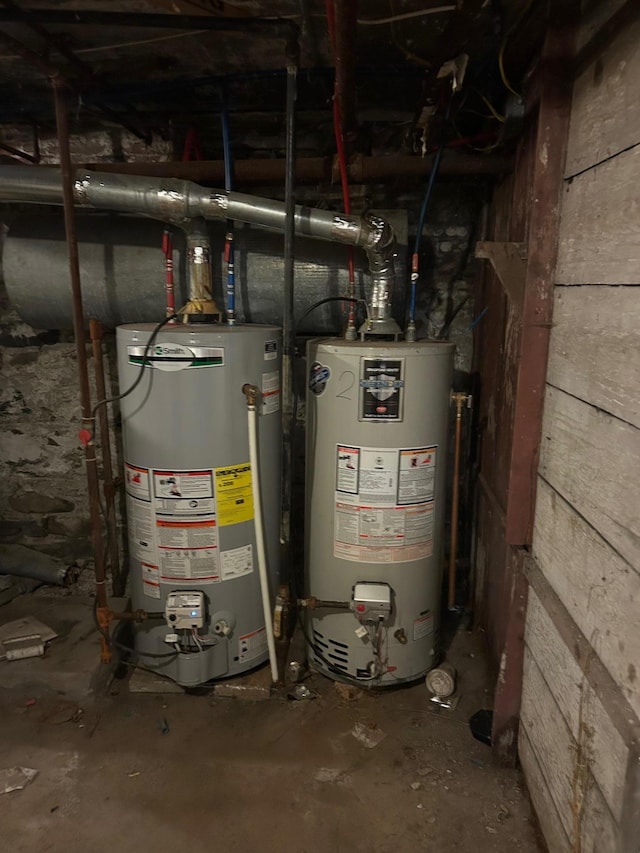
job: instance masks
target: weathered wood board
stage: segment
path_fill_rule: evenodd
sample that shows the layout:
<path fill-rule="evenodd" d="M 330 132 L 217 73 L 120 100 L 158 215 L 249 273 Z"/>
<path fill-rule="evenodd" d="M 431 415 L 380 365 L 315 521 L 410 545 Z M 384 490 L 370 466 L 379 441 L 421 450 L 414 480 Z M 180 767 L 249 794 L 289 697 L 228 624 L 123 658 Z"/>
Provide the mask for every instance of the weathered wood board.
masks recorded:
<path fill-rule="evenodd" d="M 535 592 L 530 589 L 525 635 L 526 646 L 533 657 L 574 739 L 578 741 L 581 725 L 590 732 L 589 755 L 590 770 L 615 820 L 620 820 L 628 750 L 622 737 L 617 730 L 600 700 L 591 687 L 575 659 L 565 644 Z"/>
<path fill-rule="evenodd" d="M 640 453 L 640 430 L 557 389 L 547 386 L 543 424 L 539 472 L 612 547 L 637 570 L 640 570 Z"/>
<path fill-rule="evenodd" d="M 640 293 L 635 287 L 619 286 L 555 287 L 553 323 L 547 378 L 549 383 L 640 428 Z"/>
<path fill-rule="evenodd" d="M 523 768 L 531 800 L 549 851 L 549 853 L 566 853 L 570 848 L 570 843 L 559 816 L 555 803 L 552 798 L 535 753 L 525 729 L 522 725 L 519 730 L 518 749 L 520 761 Z"/>
<path fill-rule="evenodd" d="M 574 810 L 581 807 L 582 818 L 579 822 L 583 853 L 615 853 L 617 826 L 598 786 L 586 766 L 584 770 L 577 769 L 577 764 L 582 763 L 576 743 L 565 722 L 536 662 L 527 648 L 525 654 L 525 674 L 521 722 L 538 762 L 541 774 L 554 803 L 564 831 L 572 842 L 576 837 Z M 528 768 L 523 764 L 526 778 Z"/>
<path fill-rule="evenodd" d="M 576 513 L 572 507 L 543 480 L 539 477 L 533 547 L 533 555 L 541 569 L 580 630 L 588 638 L 593 638 L 599 658 L 623 690 L 634 710 L 640 714 L 640 575 L 608 545 L 606 541 Z"/>
<path fill-rule="evenodd" d="M 606 51 L 591 64 L 577 79 L 574 86 L 572 113 L 565 171 L 565 176 L 570 176 L 590 167 L 640 141 L 640 22 L 636 21 L 622 31 Z"/>
<path fill-rule="evenodd" d="M 640 196 L 638 192 L 638 175 L 640 171 L 640 145 L 615 157 L 565 183 L 562 198 L 559 247 L 555 281 L 560 284 L 640 284 Z"/>

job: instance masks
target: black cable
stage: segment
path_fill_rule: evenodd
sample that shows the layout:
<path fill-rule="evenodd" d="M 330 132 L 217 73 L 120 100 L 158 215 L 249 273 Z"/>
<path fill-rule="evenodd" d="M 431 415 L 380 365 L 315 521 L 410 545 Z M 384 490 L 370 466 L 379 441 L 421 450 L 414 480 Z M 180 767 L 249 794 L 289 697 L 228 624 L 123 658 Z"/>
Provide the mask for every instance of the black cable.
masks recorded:
<path fill-rule="evenodd" d="M 335 302 L 362 303 L 366 305 L 365 301 L 363 299 L 335 296 L 337 297 L 327 297 L 315 303 L 311 306 L 299 317 L 294 326 L 294 338 L 298 334 L 299 326 L 306 317 L 319 307 L 328 303 Z"/>
<path fill-rule="evenodd" d="M 165 653 L 157 653 L 143 652 L 131 647 L 127 646 L 114 638 L 110 641 L 119 649 L 143 658 L 145 657 L 157 659 L 175 658 L 180 654 L 176 651 Z"/>
<path fill-rule="evenodd" d="M 471 294 L 468 294 L 463 297 L 444 324 L 437 337 L 438 340 L 441 340 L 447 336 L 450 330 L 452 324 L 458 314 L 470 298 Z"/>
<path fill-rule="evenodd" d="M 138 375 L 131 385 L 122 393 L 111 398 L 107 398 L 99 401 L 94 405 L 91 415 L 92 423 L 91 437 L 93 441 L 95 437 L 95 421 L 96 413 L 101 407 L 121 400 L 128 396 L 137 388 L 143 377 L 145 367 L 148 363 L 147 359 L 150 351 L 160 331 L 172 320 L 177 319 L 178 315 L 174 313 L 168 316 L 160 323 L 155 327 L 146 345 L 143 355 L 142 361 Z"/>

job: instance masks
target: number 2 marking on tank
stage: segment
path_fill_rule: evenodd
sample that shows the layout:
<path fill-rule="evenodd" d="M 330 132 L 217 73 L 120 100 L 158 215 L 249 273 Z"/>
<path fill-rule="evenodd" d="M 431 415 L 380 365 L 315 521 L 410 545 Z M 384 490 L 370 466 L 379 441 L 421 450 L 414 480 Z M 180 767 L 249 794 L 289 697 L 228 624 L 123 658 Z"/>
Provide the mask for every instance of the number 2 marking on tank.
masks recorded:
<path fill-rule="evenodd" d="M 351 370 L 346 370 L 341 373 L 338 383 L 342 383 L 343 379 L 345 380 L 345 387 L 336 394 L 336 398 L 340 398 L 348 400 L 351 400 L 351 395 L 349 394 L 355 383 L 355 375 Z"/>

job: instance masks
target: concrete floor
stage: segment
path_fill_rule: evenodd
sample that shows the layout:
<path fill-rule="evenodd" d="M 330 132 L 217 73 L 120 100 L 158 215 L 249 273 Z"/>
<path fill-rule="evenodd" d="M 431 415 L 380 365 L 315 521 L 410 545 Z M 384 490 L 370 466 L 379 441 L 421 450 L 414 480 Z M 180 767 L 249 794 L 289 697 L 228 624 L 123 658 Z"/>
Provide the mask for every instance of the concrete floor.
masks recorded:
<path fill-rule="evenodd" d="M 460 705 L 454 712 L 440 711 L 431 704 L 423 684 L 384 693 L 364 693 L 355 702 L 344 701 L 329 681 L 315 674 L 306 683 L 319 694 L 315 700 L 295 702 L 279 696 L 262 702 L 178 694 L 156 695 L 130 693 L 127 681 L 114 681 L 105 696 L 87 693 L 95 671 L 96 635 L 82 633 L 92 617 L 87 599 L 48 599 L 35 593 L 0 609 L 0 624 L 15 618 L 15 609 L 66 622 L 67 632 L 42 661 L 0 663 L 0 769 L 19 765 L 38 769 L 38 777 L 24 790 L 0 795 L 2 848 L 17 853 L 73 853 L 211 851 L 299 853 L 397 853 L 405 851 L 486 851 L 527 853 L 540 850 L 521 774 L 492 768 L 489 748 L 471 738 L 467 722 L 471 713 L 490 704 L 482 658 L 476 639 L 464 632 L 456 633 L 448 656 L 460 672 Z M 387 735 L 375 748 L 367 749 L 350 733 L 355 723 L 378 727 Z M 73 624 L 63 602 L 72 601 L 80 620 Z M 76 672 L 76 679 L 59 677 L 65 668 Z"/>

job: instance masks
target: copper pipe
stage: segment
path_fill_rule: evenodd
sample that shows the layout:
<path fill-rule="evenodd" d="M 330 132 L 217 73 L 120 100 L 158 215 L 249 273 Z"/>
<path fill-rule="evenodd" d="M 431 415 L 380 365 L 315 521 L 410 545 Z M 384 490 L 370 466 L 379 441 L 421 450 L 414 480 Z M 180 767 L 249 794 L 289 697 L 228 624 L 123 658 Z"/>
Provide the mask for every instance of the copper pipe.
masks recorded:
<path fill-rule="evenodd" d="M 339 107 L 342 131 L 347 155 L 352 152 L 357 129 L 356 43 L 357 30 L 358 4 L 357 0 L 333 0 L 335 13 L 335 92 Z"/>
<path fill-rule="evenodd" d="M 126 578 L 120 576 L 120 571 L 115 500 L 116 491 L 111 452 L 107 407 L 102 405 L 98 411 L 103 471 L 103 492 L 105 503 L 106 523 L 109 542 L 109 551 L 112 579 L 112 591 L 115 596 L 123 596 Z M 107 398 L 103 352 L 102 343 L 104 335 L 104 328 L 98 320 L 90 319 L 90 333 L 93 351 L 95 380 L 97 399 L 102 400 Z"/>
<path fill-rule="evenodd" d="M 97 608 L 99 624 L 103 613 L 108 609 L 108 605 L 103 554 L 103 545 L 96 449 L 93 439 L 95 420 L 92 415 L 91 399 L 86 346 L 74 202 L 74 168 L 71 161 L 67 107 L 64 92 L 64 83 L 60 77 L 53 77 L 51 81 L 53 86 L 61 168 L 65 231 L 68 247 L 74 335 L 79 378 L 79 386 L 82 420 L 81 440 L 84 445 L 92 541 L 94 556 Z M 106 635 L 101 631 L 101 658 L 103 662 L 111 661 L 111 653 Z"/>
<path fill-rule="evenodd" d="M 451 520 L 448 586 L 448 610 L 455 610 L 456 592 L 456 575 L 458 540 L 459 494 L 460 461 L 461 449 L 462 421 L 462 410 L 465 405 L 470 405 L 471 397 L 463 393 L 454 393 L 451 400 L 455 403 L 456 409 L 454 451 L 454 461 Z"/>
<path fill-rule="evenodd" d="M 224 160 L 211 160 L 207 161 L 196 161 L 108 163 L 87 163 L 77 168 L 124 174 L 131 174 L 152 177 L 171 177 L 198 182 L 218 183 L 224 180 Z M 410 155 L 368 156 L 356 155 L 347 163 L 347 174 L 350 182 L 356 183 L 393 178 L 423 178 L 429 175 L 434 156 L 421 157 Z M 513 167 L 513 158 L 503 155 L 478 155 L 445 150 L 440 167 L 440 174 L 453 175 L 494 175 L 511 171 Z M 260 159 L 235 160 L 234 172 L 237 185 L 282 183 L 285 176 L 285 159 Z M 312 182 L 321 181 L 337 183 L 339 179 L 339 169 L 337 158 L 297 158 L 295 177 L 298 182 Z"/>

